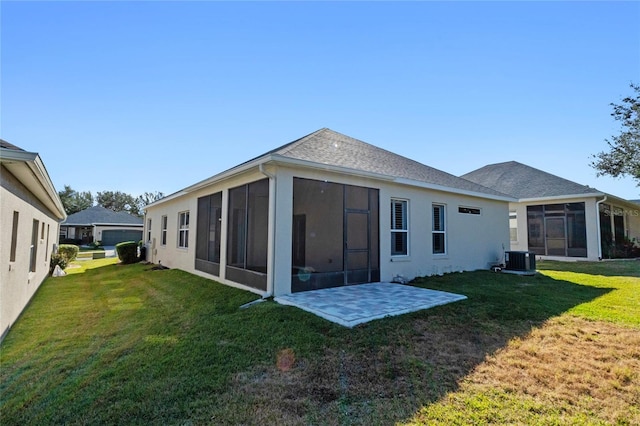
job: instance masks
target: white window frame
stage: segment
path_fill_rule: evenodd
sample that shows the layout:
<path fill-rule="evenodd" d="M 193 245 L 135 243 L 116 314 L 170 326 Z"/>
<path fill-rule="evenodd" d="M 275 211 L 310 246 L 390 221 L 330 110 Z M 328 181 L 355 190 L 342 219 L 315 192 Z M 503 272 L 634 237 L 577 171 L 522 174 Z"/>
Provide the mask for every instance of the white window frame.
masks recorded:
<path fill-rule="evenodd" d="M 151 232 L 152 228 L 152 220 L 153 219 L 149 218 L 147 220 L 147 242 L 151 244 L 152 236 Z"/>
<path fill-rule="evenodd" d="M 189 246 L 189 221 L 190 223 L 189 211 L 178 212 L 178 248 L 187 249 Z"/>
<path fill-rule="evenodd" d="M 517 211 L 515 210 L 510 210 L 509 213 L 510 235 L 510 242 L 518 242 L 518 232 Z"/>
<path fill-rule="evenodd" d="M 391 198 L 391 212 L 390 235 L 390 241 L 393 242 L 393 234 L 406 234 L 405 240 L 406 244 L 404 253 L 394 253 L 394 248 L 392 243 L 391 252 L 391 257 L 405 257 L 409 256 L 410 239 L 409 238 L 409 199 Z M 401 205 L 404 218 L 403 228 L 396 228 L 396 211 L 395 207 L 397 204 Z"/>
<path fill-rule="evenodd" d="M 438 256 L 442 256 L 447 255 L 448 251 L 447 249 L 448 247 L 446 235 L 447 225 L 446 213 L 447 209 L 445 204 L 439 203 L 432 203 L 432 251 L 434 245 L 435 235 L 439 234 L 443 235 L 444 252 L 433 252 L 433 255 Z M 435 212 L 436 207 L 437 208 L 441 209 L 440 216 L 442 219 L 442 229 L 435 229 L 440 227 L 440 223 L 436 227 Z"/>
<path fill-rule="evenodd" d="M 162 246 L 166 246 L 167 242 L 167 235 L 168 221 L 168 217 L 167 215 L 163 215 L 162 217 L 161 215 L 161 236 L 160 243 Z"/>

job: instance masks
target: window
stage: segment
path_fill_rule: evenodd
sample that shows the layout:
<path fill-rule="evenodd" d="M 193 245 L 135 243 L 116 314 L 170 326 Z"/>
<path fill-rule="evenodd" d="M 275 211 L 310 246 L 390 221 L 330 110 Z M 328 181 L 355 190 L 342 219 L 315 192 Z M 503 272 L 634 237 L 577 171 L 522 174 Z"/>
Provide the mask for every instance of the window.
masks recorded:
<path fill-rule="evenodd" d="M 36 270 L 37 259 L 38 237 L 39 225 L 39 221 L 34 219 L 32 229 L 32 234 L 30 250 L 30 263 L 29 272 L 35 272 Z"/>
<path fill-rule="evenodd" d="M 45 261 L 48 261 L 49 259 L 48 254 L 50 231 L 50 226 L 51 225 L 47 224 L 46 242 L 45 249 Z"/>
<path fill-rule="evenodd" d="M 446 254 L 446 249 L 445 244 L 446 238 L 445 205 L 433 204 L 433 223 L 432 230 L 433 250 L 433 254 Z"/>
<path fill-rule="evenodd" d="M 44 240 L 45 232 L 45 224 L 46 223 L 42 222 L 41 231 L 40 240 Z"/>
<path fill-rule="evenodd" d="M 18 230 L 19 214 L 18 210 L 13 212 L 12 234 L 11 238 L 10 255 L 10 261 L 13 262 L 16 260 L 16 254 L 17 242 Z"/>
<path fill-rule="evenodd" d="M 517 212 L 515 211 L 510 211 L 509 214 L 510 239 L 510 241 L 515 242 L 519 241 L 518 240 L 517 217 Z"/>
<path fill-rule="evenodd" d="M 189 226 L 189 211 L 179 213 L 179 218 L 178 241 L 178 248 L 188 248 Z"/>
<path fill-rule="evenodd" d="M 481 209 L 478 208 L 468 207 L 459 206 L 458 208 L 458 212 L 464 214 L 476 215 L 480 215 L 481 213 Z"/>
<path fill-rule="evenodd" d="M 151 240 L 151 233 L 152 223 L 152 219 L 148 219 L 147 224 L 147 240 L 150 244 Z"/>
<path fill-rule="evenodd" d="M 391 256 L 404 256 L 408 255 L 408 200 L 403 200 L 391 199 Z"/>
<path fill-rule="evenodd" d="M 167 225 L 168 221 L 166 215 L 161 217 L 161 245 L 166 245 L 167 241 Z"/>

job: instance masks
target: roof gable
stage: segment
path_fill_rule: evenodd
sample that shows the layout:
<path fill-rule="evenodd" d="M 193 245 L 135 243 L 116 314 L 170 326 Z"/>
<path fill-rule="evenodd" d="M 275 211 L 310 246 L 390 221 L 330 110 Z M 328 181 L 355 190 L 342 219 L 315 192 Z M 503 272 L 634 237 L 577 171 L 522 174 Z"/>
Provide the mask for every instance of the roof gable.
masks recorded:
<path fill-rule="evenodd" d="M 515 161 L 511 161 L 486 166 L 461 176 L 463 178 L 491 188 L 519 199 L 553 197 L 594 194 L 602 194 L 597 189 L 571 181 Z"/>
<path fill-rule="evenodd" d="M 93 206 L 79 212 L 69 215 L 65 221 L 60 224 L 63 225 L 85 225 L 108 224 L 135 225 L 143 226 L 143 219 L 124 212 L 116 212 L 100 206 Z"/>

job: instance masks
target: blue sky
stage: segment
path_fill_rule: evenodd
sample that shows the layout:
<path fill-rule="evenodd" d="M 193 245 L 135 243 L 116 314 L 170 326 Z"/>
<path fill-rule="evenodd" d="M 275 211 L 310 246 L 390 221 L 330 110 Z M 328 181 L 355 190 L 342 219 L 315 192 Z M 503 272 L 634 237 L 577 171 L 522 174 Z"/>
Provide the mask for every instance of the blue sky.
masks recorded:
<path fill-rule="evenodd" d="M 27 150 L 39 152 L 57 189 L 67 184 L 80 191 L 119 190 L 133 195 L 158 191 L 169 194 L 325 126 L 458 176 L 487 164 L 515 160 L 624 198 L 640 198 L 640 190 L 632 179 L 597 178 L 589 156 L 607 148 L 605 140 L 620 131 L 608 105 L 632 94 L 629 83 L 640 83 L 640 2 L 19 2 L 1 2 L 1 137 Z"/>

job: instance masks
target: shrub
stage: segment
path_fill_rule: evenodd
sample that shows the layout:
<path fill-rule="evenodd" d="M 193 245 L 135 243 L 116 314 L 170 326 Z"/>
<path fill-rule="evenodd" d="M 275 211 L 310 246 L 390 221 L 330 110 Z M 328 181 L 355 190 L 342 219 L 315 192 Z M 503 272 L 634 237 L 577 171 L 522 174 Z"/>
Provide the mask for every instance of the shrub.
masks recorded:
<path fill-rule="evenodd" d="M 57 253 L 62 256 L 66 258 L 67 262 L 68 263 L 76 259 L 77 255 L 79 251 L 79 247 L 75 245 L 67 244 L 61 244 L 58 248 L 58 249 Z"/>
<path fill-rule="evenodd" d="M 122 263 L 127 264 L 134 263 L 138 262 L 138 258 L 137 251 L 138 246 L 136 242 L 131 241 L 127 242 L 122 242 L 115 245 L 118 257 Z"/>
<path fill-rule="evenodd" d="M 94 249 L 97 249 L 101 247 L 102 246 L 101 241 L 96 241 L 89 243 L 88 246 Z"/>
<path fill-rule="evenodd" d="M 63 271 L 68 266 L 69 260 L 63 255 L 58 252 L 59 253 L 56 253 L 52 254 L 50 264 L 49 275 L 52 275 L 54 270 L 56 266 L 60 266 L 60 267 Z"/>
<path fill-rule="evenodd" d="M 140 254 L 139 259 L 141 261 L 145 261 L 147 260 L 146 257 L 147 248 L 144 246 L 140 246 L 139 251 Z"/>

